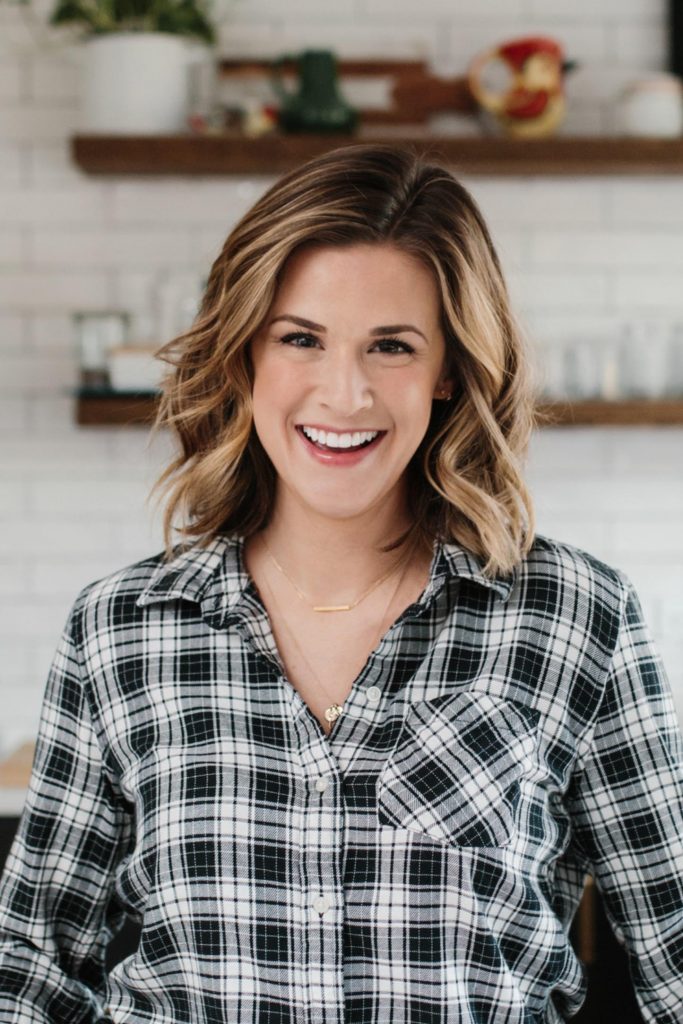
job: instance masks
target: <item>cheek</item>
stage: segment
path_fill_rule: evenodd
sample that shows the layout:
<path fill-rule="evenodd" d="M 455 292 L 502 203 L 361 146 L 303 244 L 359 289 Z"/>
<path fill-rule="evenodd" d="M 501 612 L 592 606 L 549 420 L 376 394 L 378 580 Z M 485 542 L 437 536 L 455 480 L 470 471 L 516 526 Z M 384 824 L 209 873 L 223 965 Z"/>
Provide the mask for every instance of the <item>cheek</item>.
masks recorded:
<path fill-rule="evenodd" d="M 424 376 L 419 377 L 406 375 L 399 379 L 397 374 L 397 379 L 390 382 L 384 393 L 391 401 L 401 418 L 413 421 L 428 418 L 431 412 L 431 408 L 433 388 L 432 382 Z"/>
<path fill-rule="evenodd" d="M 266 421 L 268 417 L 278 406 L 283 394 L 283 390 L 277 386 L 278 376 L 275 372 L 271 363 L 264 360 L 255 370 L 253 389 L 253 398 L 254 416 L 257 423 Z"/>
<path fill-rule="evenodd" d="M 265 360 L 255 369 L 254 386 L 254 395 L 255 401 L 266 401 L 271 408 L 275 405 L 282 408 L 288 399 L 295 399 L 305 384 L 305 373 L 303 368 L 293 365 L 285 360 Z"/>
<path fill-rule="evenodd" d="M 288 366 L 283 362 L 265 360 L 255 368 L 252 400 L 254 427 L 264 447 L 268 447 L 282 437 L 283 421 L 294 415 L 303 390 L 301 374 L 296 367 Z"/>
<path fill-rule="evenodd" d="M 428 430 L 431 419 L 433 407 L 433 383 L 429 380 L 413 380 L 405 382 L 404 386 L 392 402 L 395 418 L 406 446 L 412 452 L 418 447 Z"/>

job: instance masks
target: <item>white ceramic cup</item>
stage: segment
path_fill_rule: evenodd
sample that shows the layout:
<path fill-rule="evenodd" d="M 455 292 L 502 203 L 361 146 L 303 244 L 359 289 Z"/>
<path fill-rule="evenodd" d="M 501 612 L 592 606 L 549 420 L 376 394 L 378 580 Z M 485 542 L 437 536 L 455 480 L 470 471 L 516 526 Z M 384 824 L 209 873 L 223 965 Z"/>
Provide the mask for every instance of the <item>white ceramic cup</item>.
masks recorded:
<path fill-rule="evenodd" d="M 683 82 L 674 75 L 664 73 L 632 82 L 621 94 L 618 105 L 619 125 L 624 133 L 631 136 L 678 137 L 683 133 Z"/>

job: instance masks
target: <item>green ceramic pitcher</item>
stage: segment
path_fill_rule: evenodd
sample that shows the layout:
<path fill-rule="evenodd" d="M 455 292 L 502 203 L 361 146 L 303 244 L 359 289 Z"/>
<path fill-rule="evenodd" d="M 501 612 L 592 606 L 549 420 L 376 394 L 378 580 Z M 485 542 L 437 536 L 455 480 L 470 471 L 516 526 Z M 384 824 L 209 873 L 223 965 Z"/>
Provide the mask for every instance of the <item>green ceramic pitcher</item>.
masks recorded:
<path fill-rule="evenodd" d="M 305 50 L 297 55 L 283 55 L 271 63 L 271 84 L 282 101 L 278 116 L 279 126 L 284 132 L 339 133 L 352 133 L 356 127 L 358 120 L 357 111 L 348 105 L 339 93 L 336 62 L 333 52 L 328 50 Z M 281 65 L 291 61 L 296 62 L 299 79 L 299 92 L 290 92 L 284 87 L 281 76 Z"/>

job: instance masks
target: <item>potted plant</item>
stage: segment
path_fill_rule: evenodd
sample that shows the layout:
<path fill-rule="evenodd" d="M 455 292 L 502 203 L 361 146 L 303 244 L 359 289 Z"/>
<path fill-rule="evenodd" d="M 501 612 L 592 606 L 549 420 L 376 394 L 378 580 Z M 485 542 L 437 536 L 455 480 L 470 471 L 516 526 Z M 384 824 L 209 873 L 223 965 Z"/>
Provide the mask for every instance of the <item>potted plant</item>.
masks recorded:
<path fill-rule="evenodd" d="M 82 105 L 81 130 L 102 133 L 146 134 L 179 132 L 186 128 L 189 66 L 200 58 L 206 59 L 207 49 L 217 38 L 205 0 L 58 0 L 48 22 L 55 26 L 75 26 L 84 39 L 82 57 Z"/>

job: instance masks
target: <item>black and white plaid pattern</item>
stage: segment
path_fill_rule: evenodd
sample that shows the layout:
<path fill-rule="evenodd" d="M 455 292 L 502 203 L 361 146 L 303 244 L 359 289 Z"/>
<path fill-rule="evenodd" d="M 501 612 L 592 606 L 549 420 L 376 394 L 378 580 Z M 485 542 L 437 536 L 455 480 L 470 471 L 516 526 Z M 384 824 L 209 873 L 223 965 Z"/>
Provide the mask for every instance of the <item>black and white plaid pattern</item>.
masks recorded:
<path fill-rule="evenodd" d="M 594 874 L 616 933 L 626 946 L 643 1015 L 648 1022 L 679 1024 L 683 1019 L 683 745 L 665 672 L 628 576 L 573 546 L 539 535 L 521 565 L 511 575 L 485 579 L 479 560 L 455 544 L 436 544 L 427 588 L 388 630 L 359 675 L 329 738 L 285 676 L 267 615 L 243 564 L 241 539 L 218 538 L 205 550 L 178 551 L 172 564 L 152 556 L 83 588 L 73 605 L 47 680 L 29 794 L 0 887 L 0 1019 L 3 1024 L 91 1024 L 102 1019 L 129 1024 L 554 1024 L 576 1012 L 584 995 L 583 972 L 567 938 L 587 870 Z M 105 975 L 104 948 L 127 914 L 143 922 L 139 950 Z"/>

